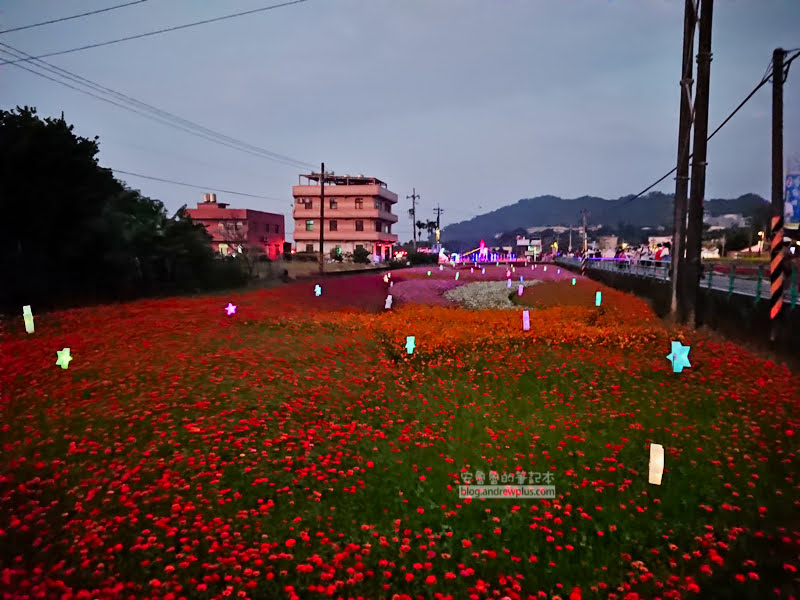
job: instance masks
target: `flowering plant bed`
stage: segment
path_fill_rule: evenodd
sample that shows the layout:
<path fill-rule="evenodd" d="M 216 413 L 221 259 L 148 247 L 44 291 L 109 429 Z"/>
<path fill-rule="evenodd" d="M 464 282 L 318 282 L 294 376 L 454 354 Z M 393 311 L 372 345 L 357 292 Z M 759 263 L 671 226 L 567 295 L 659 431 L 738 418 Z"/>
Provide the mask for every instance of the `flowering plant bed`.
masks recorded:
<path fill-rule="evenodd" d="M 325 279 L 318 298 L 311 282 L 224 297 L 150 301 L 50 314 L 37 319 L 35 334 L 25 334 L 22 319 L 8 324 L 0 346 L 0 504 L 0 597 L 5 598 L 372 598 L 376 599 L 601 598 L 789 598 L 798 585 L 800 534 L 797 473 L 798 377 L 730 345 L 712 344 L 695 333 L 662 325 L 640 300 L 582 279 L 574 286 L 549 271 L 517 301 L 530 307 L 531 329 L 523 332 L 520 312 L 417 305 L 407 286 L 402 307 L 382 310 L 387 288 L 380 274 Z M 551 474 L 555 498 L 460 499 L 457 487 L 477 472 Z M 672 339 L 691 346 L 691 367 L 675 374 L 666 358 Z M 665 446 L 663 484 L 648 484 L 649 444 Z M 69 346 L 73 359 L 67 370 L 55 366 L 56 351 Z M 412 278 L 397 273 L 393 291 Z M 594 290 L 602 289 L 602 307 L 594 307 Z M 405 350 L 406 337 L 416 337 L 412 355 Z"/>

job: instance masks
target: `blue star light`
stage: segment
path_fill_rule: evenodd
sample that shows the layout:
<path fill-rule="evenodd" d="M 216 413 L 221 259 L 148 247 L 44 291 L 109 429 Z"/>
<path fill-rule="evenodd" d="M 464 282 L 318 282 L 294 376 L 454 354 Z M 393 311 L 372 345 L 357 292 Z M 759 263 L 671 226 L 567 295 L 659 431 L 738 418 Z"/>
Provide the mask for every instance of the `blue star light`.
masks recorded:
<path fill-rule="evenodd" d="M 690 346 L 684 346 L 678 341 L 673 341 L 671 344 L 671 352 L 666 358 L 671 361 L 673 366 L 673 372 L 678 373 L 682 372 L 684 367 L 691 367 L 688 359 L 688 355 L 690 350 Z"/>
<path fill-rule="evenodd" d="M 406 347 L 408 354 L 412 354 L 414 350 L 415 344 L 415 337 L 413 336 L 408 336 L 407 338 Z"/>

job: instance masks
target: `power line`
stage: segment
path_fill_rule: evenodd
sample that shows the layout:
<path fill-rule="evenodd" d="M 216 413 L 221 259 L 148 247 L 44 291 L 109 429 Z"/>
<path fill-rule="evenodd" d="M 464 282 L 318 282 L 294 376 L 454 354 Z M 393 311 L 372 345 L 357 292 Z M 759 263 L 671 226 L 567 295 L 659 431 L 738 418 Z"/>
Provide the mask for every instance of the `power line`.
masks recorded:
<path fill-rule="evenodd" d="M 769 82 L 771 77 L 765 75 L 760 82 L 748 95 L 728 116 L 708 137 L 707 141 L 714 137 L 730 120 L 758 91 L 758 90 Z M 617 210 L 623 207 L 642 196 L 671 175 L 676 172 L 677 166 L 671 170 L 655 182 L 634 196 L 617 206 L 608 208 L 597 217 L 605 215 L 611 209 Z M 790 60 L 794 60 L 800 53 L 797 54 Z M 786 68 L 788 70 L 788 64 L 792 61 L 787 61 Z M 693 153 L 688 156 L 691 160 Z"/>
<path fill-rule="evenodd" d="M 63 81 L 54 79 L 20 64 L 14 64 L 19 68 L 99 99 L 161 123 L 202 138 L 262 158 L 266 158 L 296 168 L 311 168 L 311 164 L 249 144 L 217 132 L 121 93 L 41 60 L 35 59 L 35 63 L 28 66 L 35 66 L 72 81 L 78 85 L 90 88 L 101 93 L 113 95 L 125 102 L 143 107 L 143 109 L 133 108 L 97 95 L 84 89 L 73 86 Z M 30 55 L 0 41 L 0 52 L 16 57 Z M 16 54 L 2 49 L 7 47 Z"/>
<path fill-rule="evenodd" d="M 33 24 L 4 30 L 0 31 L 0 34 L 25 30 L 41 26 L 65 21 L 101 13 L 141 3 L 148 0 L 135 0 L 135 1 L 106 8 L 71 16 Z"/>
<path fill-rule="evenodd" d="M 2 62 L 0 65 L 9 64 L 15 64 L 21 62 L 27 62 L 31 60 L 61 55 L 89 49 L 101 47 L 113 44 L 179 30 L 232 18 L 256 13 L 300 3 L 308 0 L 291 0 L 279 4 L 246 11 L 206 20 L 173 27 L 113 40 L 45 54 L 30 58 Z"/>
<path fill-rule="evenodd" d="M 110 168 L 113 172 L 157 181 L 182 186 L 194 188 L 240 196 L 278 201 L 282 200 L 274 197 L 256 195 L 214 188 L 209 186 L 200 186 L 157 177 L 139 174 L 116 169 Z"/>

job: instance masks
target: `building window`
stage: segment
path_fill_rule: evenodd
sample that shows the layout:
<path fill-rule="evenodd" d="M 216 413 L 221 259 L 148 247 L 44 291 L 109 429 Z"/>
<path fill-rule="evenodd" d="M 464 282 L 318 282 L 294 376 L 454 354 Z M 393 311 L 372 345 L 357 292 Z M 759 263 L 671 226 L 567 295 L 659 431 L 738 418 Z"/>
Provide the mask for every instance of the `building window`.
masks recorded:
<path fill-rule="evenodd" d="M 337 226 L 338 228 L 338 224 L 336 220 L 330 220 L 329 223 L 329 230 L 332 231 L 338 231 Z"/>
<path fill-rule="evenodd" d="M 377 232 L 381 232 L 382 230 L 382 225 L 380 221 L 375 221 L 375 231 Z"/>
<path fill-rule="evenodd" d="M 304 208 L 309 209 L 313 208 L 313 203 L 311 199 L 305 198 L 300 198 L 302 199 L 298 199 L 298 206 L 303 206 Z"/>
<path fill-rule="evenodd" d="M 243 228 L 243 223 L 241 222 L 236 222 L 236 223 L 235 227 L 237 231 L 241 231 Z"/>
<path fill-rule="evenodd" d="M 223 232 L 225 230 L 225 226 L 224 223 L 220 222 L 219 224 L 218 222 L 218 228 L 220 232 Z"/>
<path fill-rule="evenodd" d="M 315 252 L 314 251 L 314 249 L 313 244 L 306 244 L 306 252 L 311 253 Z"/>
<path fill-rule="evenodd" d="M 358 231 L 364 231 L 364 228 L 363 221 L 359 220 L 358 219 L 355 223 L 355 230 Z"/>
<path fill-rule="evenodd" d="M 279 233 L 279 226 L 277 223 L 274 227 L 274 233 Z"/>
<path fill-rule="evenodd" d="M 364 246 L 360 244 L 358 244 L 354 247 L 359 250 L 360 250 L 364 248 Z"/>
<path fill-rule="evenodd" d="M 329 208 L 332 209 L 337 209 L 338 207 L 338 203 L 337 199 L 333 198 L 332 197 L 329 201 Z"/>
<path fill-rule="evenodd" d="M 355 201 L 355 208 L 358 209 L 363 209 L 363 198 L 356 198 Z"/>
<path fill-rule="evenodd" d="M 314 220 L 307 220 L 305 226 L 305 230 L 308 231 L 313 231 Z"/>
<path fill-rule="evenodd" d="M 374 200 L 374 208 L 376 209 L 380 209 L 381 207 L 381 201 L 379 200 Z"/>
<path fill-rule="evenodd" d="M 229 254 L 228 253 L 228 245 L 226 244 L 219 244 L 219 250 L 220 254 L 225 255 Z"/>

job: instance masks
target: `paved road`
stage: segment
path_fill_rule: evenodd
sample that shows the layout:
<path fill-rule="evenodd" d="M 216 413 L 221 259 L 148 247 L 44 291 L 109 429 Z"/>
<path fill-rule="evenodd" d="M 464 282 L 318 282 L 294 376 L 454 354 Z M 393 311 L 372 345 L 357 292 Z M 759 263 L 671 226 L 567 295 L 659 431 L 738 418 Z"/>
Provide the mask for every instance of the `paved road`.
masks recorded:
<path fill-rule="evenodd" d="M 640 265 L 623 264 L 623 269 L 618 268 L 621 263 L 611 260 L 589 260 L 587 268 L 621 272 L 640 277 L 652 277 L 665 281 L 669 281 L 668 267 L 664 266 L 648 267 Z M 757 280 L 734 277 L 733 293 L 750 296 L 754 298 L 757 296 Z M 727 292 L 730 290 L 730 276 L 714 273 L 711 280 L 711 289 Z M 769 295 L 770 283 L 768 275 L 761 280 L 761 299 L 767 299 Z M 561 258 L 555 261 L 580 267 L 580 259 Z M 784 302 L 791 303 L 791 294 L 786 281 L 784 287 Z M 701 285 L 703 289 L 709 289 L 707 273 L 703 278 Z"/>

